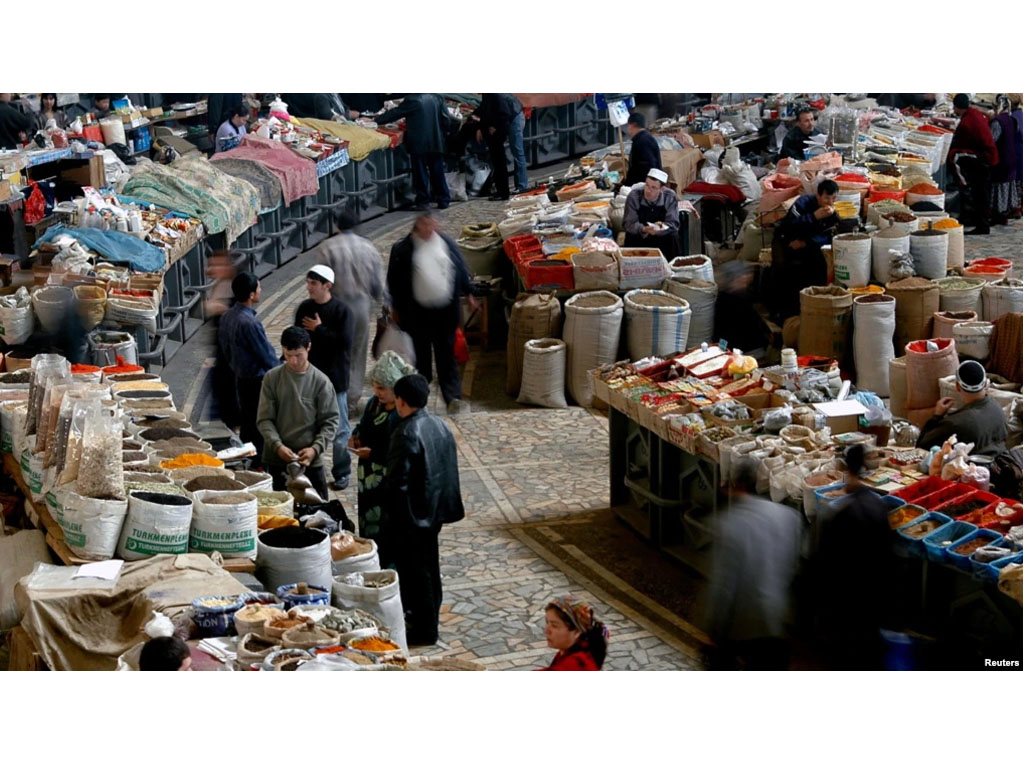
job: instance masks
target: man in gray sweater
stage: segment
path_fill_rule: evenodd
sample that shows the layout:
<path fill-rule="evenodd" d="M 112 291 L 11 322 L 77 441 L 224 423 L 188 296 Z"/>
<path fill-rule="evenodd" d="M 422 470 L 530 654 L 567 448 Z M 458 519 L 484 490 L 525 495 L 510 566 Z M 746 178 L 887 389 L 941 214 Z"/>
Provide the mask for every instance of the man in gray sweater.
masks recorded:
<path fill-rule="evenodd" d="M 339 424 L 339 411 L 334 387 L 327 375 L 310 364 L 308 355 L 311 345 L 309 334 L 301 328 L 291 327 L 282 333 L 282 344 L 285 363 L 269 371 L 264 378 L 258 407 L 257 426 L 264 439 L 263 460 L 273 478 L 274 490 L 286 490 L 285 466 L 295 460 L 306 468 L 305 473 L 316 491 L 324 500 L 328 499 L 328 490 L 321 458 L 324 452 L 330 449 Z"/>

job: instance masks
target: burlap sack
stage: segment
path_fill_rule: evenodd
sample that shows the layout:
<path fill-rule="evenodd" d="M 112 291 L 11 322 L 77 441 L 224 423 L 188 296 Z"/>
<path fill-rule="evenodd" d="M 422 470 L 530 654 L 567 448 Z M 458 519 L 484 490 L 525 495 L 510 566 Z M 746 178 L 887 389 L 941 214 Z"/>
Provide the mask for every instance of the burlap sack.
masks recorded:
<path fill-rule="evenodd" d="M 931 339 L 938 347 L 938 351 L 927 351 L 927 340 L 920 340 L 909 343 L 906 347 L 907 393 L 907 405 L 908 411 L 933 407 L 940 397 L 939 380 L 944 377 L 955 373 L 959 363 L 956 346 L 952 339 Z"/>
<path fill-rule="evenodd" d="M 904 350 L 906 345 L 913 341 L 930 338 L 933 315 L 939 310 L 939 288 L 933 281 L 922 278 L 914 277 L 888 283 L 885 291 L 896 298 L 896 329 L 894 343 L 896 351 Z"/>
<path fill-rule="evenodd" d="M 849 341 L 851 327 L 853 296 L 845 287 L 834 286 L 812 286 L 802 289 L 800 295 L 800 323 L 798 339 L 799 355 L 815 355 L 839 360 L 848 355 L 850 346 Z"/>
<path fill-rule="evenodd" d="M 511 397 L 517 397 L 520 389 L 525 343 L 533 339 L 556 338 L 561 336 L 562 314 L 561 304 L 553 294 L 524 294 L 519 295 L 512 309 L 508 332 L 507 355 L 506 391 Z"/>

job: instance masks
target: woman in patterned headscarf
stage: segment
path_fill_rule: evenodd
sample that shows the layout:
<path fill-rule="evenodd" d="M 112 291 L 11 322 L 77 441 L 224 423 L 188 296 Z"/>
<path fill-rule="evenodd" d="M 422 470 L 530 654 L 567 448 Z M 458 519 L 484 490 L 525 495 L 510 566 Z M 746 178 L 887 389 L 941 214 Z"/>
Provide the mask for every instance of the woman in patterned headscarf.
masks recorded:
<path fill-rule="evenodd" d="M 393 428 L 400 419 L 395 405 L 394 384 L 403 377 L 416 372 L 416 369 L 395 352 L 388 350 L 381 355 L 370 373 L 374 394 L 368 401 L 363 415 L 353 432 L 349 445 L 358 458 L 358 518 L 360 536 L 372 539 L 377 543 L 381 568 L 394 568 L 394 548 L 383 513 L 383 482 L 390 439 Z"/>
<path fill-rule="evenodd" d="M 559 650 L 550 666 L 542 671 L 601 671 L 606 656 L 608 632 L 605 626 L 594 618 L 593 610 L 588 604 L 573 600 L 570 596 L 551 601 L 546 607 L 545 634 L 549 647 Z"/>

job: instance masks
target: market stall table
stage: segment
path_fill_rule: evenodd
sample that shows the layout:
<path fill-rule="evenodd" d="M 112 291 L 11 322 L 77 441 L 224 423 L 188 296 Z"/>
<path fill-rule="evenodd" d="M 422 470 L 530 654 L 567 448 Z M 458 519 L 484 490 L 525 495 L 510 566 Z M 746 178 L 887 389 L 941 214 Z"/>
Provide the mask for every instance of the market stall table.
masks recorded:
<path fill-rule="evenodd" d="M 64 565 L 80 565 L 91 561 L 75 556 L 65 543 L 62 529 L 50 514 L 45 503 L 37 503 L 32 500 L 32 495 L 23 477 L 20 465 L 12 454 L 6 453 L 3 458 L 3 465 L 6 472 L 15 482 L 25 499 L 25 509 L 30 519 L 36 527 L 45 532 L 47 543 Z M 225 558 L 222 567 L 229 572 L 248 573 L 255 573 L 255 561 L 243 558 Z"/>

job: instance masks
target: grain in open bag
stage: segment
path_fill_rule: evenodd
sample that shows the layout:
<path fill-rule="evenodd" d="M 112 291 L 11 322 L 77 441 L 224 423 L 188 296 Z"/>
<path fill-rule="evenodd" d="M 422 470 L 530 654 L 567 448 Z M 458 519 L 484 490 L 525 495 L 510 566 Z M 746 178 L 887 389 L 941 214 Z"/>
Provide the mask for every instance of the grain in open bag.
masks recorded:
<path fill-rule="evenodd" d="M 126 560 L 136 560 L 163 554 L 184 554 L 188 552 L 189 534 L 193 508 L 193 503 L 188 497 L 170 493 L 132 491 L 129 495 L 127 516 L 120 537 L 117 550 L 119 556 Z"/>

